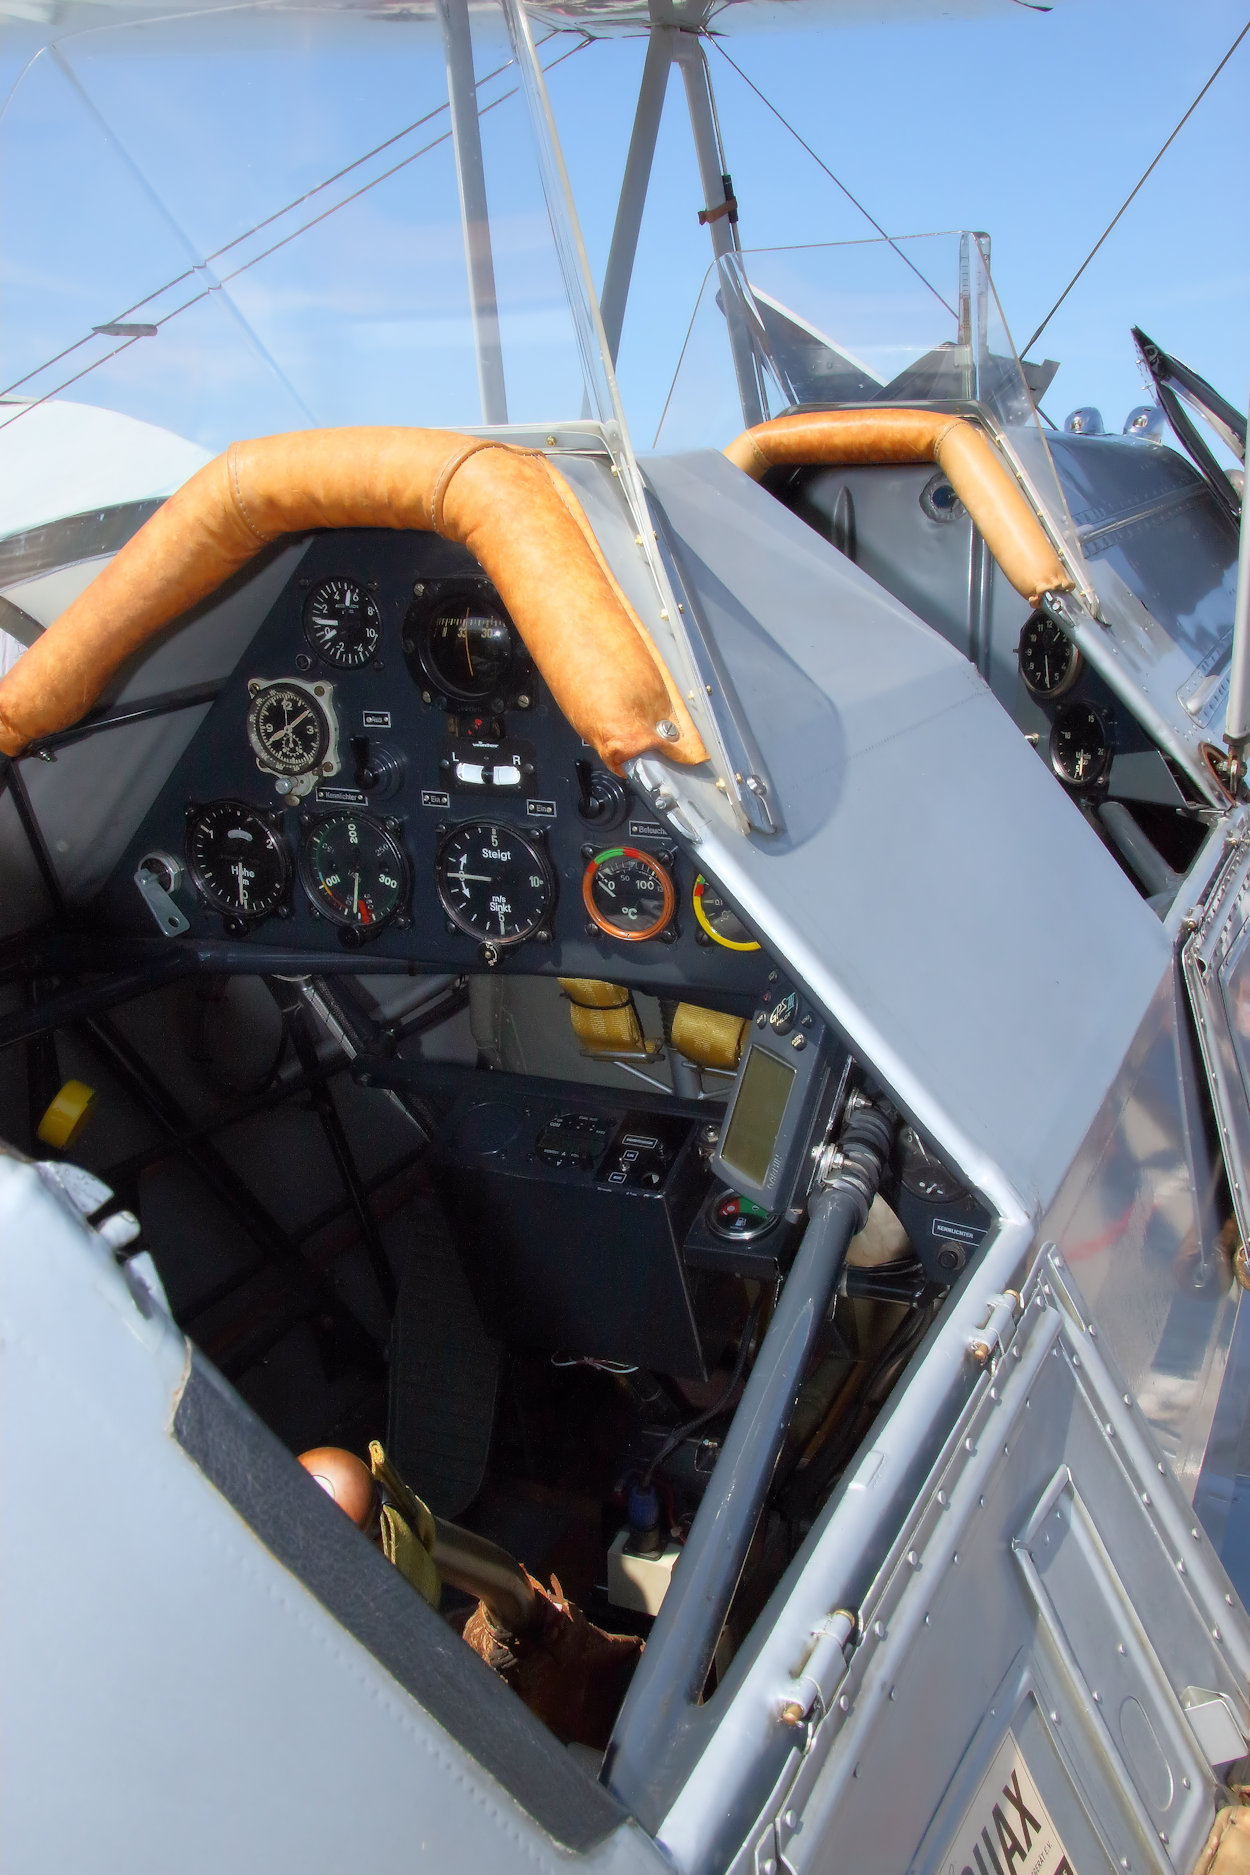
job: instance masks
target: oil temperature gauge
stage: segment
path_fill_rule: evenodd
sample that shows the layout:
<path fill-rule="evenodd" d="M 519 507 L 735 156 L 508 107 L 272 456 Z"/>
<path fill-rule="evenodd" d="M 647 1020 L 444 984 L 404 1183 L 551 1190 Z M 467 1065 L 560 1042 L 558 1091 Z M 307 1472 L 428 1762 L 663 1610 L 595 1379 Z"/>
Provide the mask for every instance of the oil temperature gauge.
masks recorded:
<path fill-rule="evenodd" d="M 583 902 L 593 924 L 608 936 L 624 942 L 639 942 L 658 936 L 669 924 L 676 906 L 676 891 L 671 874 L 661 862 L 646 852 L 630 847 L 610 848 L 589 858 L 583 880 Z"/>
<path fill-rule="evenodd" d="M 344 812 L 313 821 L 306 832 L 298 858 L 301 882 L 314 907 L 346 933 L 362 938 L 374 935 L 404 911 L 408 901 L 410 880 L 407 859 L 391 827 L 363 814 Z"/>

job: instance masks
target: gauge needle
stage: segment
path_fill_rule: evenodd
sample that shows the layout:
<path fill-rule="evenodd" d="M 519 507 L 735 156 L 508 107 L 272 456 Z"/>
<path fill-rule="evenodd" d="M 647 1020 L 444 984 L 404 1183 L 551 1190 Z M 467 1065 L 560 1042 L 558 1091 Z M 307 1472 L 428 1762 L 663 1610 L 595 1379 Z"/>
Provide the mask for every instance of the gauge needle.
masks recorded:
<path fill-rule="evenodd" d="M 474 882 L 493 883 L 492 877 L 488 875 L 475 875 L 469 874 L 463 869 L 454 872 L 451 876 L 461 883 Z"/>
<path fill-rule="evenodd" d="M 469 637 L 467 624 L 460 627 L 460 634 L 463 644 L 468 672 L 471 678 L 474 674 L 469 644 Z"/>
<path fill-rule="evenodd" d="M 247 889 L 243 864 L 241 860 L 236 863 L 234 869 L 238 884 L 240 909 L 247 909 L 248 902 L 247 897 Z"/>
<path fill-rule="evenodd" d="M 353 915 L 359 916 L 360 904 L 359 886 L 360 878 L 358 872 L 354 877 Z"/>

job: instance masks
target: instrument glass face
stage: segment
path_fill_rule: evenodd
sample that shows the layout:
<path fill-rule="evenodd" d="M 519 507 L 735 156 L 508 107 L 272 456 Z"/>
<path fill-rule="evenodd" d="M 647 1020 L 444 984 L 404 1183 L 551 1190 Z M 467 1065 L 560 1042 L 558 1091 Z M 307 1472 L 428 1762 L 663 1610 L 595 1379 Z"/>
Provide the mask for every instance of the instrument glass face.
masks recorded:
<path fill-rule="evenodd" d="M 1050 757 L 1052 765 L 1059 778 L 1074 788 L 1090 788 L 1104 779 L 1110 767 L 1113 753 L 1106 726 L 1100 714 L 1087 704 L 1074 703 L 1067 706 L 1055 720 L 1050 737 Z"/>
<path fill-rule="evenodd" d="M 728 1241 L 741 1243 L 753 1241 L 771 1228 L 776 1220 L 775 1216 L 745 1196 L 733 1191 L 727 1191 L 718 1198 L 707 1213 L 708 1223 L 713 1234 Z"/>
<path fill-rule="evenodd" d="M 700 872 L 694 883 L 692 899 L 696 920 L 707 937 L 717 944 L 734 951 L 757 951 L 761 948 L 717 889 Z"/>
<path fill-rule="evenodd" d="M 589 861 L 583 880 L 583 899 L 591 920 L 602 932 L 620 941 L 639 942 L 656 936 L 670 923 L 676 904 L 676 890 L 668 869 L 652 855 L 630 846 L 603 851 Z"/>
<path fill-rule="evenodd" d="M 195 810 L 187 822 L 185 848 L 189 872 L 199 892 L 214 909 L 232 919 L 253 920 L 269 916 L 280 906 L 288 888 L 291 864 L 285 843 L 271 822 L 259 812 L 235 800 L 220 800 Z"/>
<path fill-rule="evenodd" d="M 345 577 L 322 580 L 309 594 L 304 611 L 304 629 L 308 642 L 326 663 L 343 670 L 363 668 L 377 655 L 381 640 L 382 621 L 378 605 L 360 582 Z"/>
<path fill-rule="evenodd" d="M 1034 614 L 1026 623 L 1022 631 L 1018 653 L 1020 672 L 1027 688 L 1034 697 L 1040 700 L 1052 701 L 1068 691 L 1081 671 L 1083 662 L 1080 651 L 1055 622 L 1042 614 Z"/>
<path fill-rule="evenodd" d="M 327 918 L 343 928 L 369 935 L 386 924 L 407 905 L 410 869 L 398 841 L 380 822 L 363 814 L 344 812 L 317 820 L 304 835 L 299 862 L 301 880 L 311 902 Z"/>
<path fill-rule="evenodd" d="M 899 1172 L 901 1183 L 914 1196 L 930 1204 L 951 1202 L 966 1195 L 966 1188 L 936 1157 L 923 1143 L 915 1129 L 905 1125 L 899 1133 Z"/>
<path fill-rule="evenodd" d="M 435 688 L 455 700 L 474 703 L 497 702 L 501 708 L 518 659 L 518 640 L 514 628 L 499 606 L 484 594 L 463 591 L 446 596 L 421 623 L 415 646 L 424 675 Z"/>
<path fill-rule="evenodd" d="M 254 695 L 248 714 L 248 735 L 264 765 L 280 775 L 296 776 L 319 770 L 329 749 L 331 730 L 325 712 L 309 691 L 295 684 L 273 683 L 263 687 Z"/>
<path fill-rule="evenodd" d="M 435 861 L 435 885 L 447 915 L 458 929 L 496 947 L 517 944 L 534 935 L 546 921 L 553 900 L 553 884 L 547 861 L 537 846 L 504 823 L 474 822 L 451 829 L 442 842 Z"/>

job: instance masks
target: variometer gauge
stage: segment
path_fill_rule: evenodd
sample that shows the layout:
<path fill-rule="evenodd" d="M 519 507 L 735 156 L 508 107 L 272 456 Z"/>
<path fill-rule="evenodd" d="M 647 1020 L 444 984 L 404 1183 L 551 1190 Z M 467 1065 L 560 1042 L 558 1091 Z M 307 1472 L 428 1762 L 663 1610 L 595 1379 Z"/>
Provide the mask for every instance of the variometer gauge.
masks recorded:
<path fill-rule="evenodd" d="M 291 874 L 290 858 L 284 839 L 267 816 L 242 803 L 229 799 L 212 802 L 191 811 L 186 825 L 185 850 L 189 874 L 201 897 L 231 923 L 249 923 L 274 914 L 285 898 Z"/>
<path fill-rule="evenodd" d="M 1054 620 L 1039 612 L 1032 615 L 1023 628 L 1018 649 L 1019 670 L 1027 689 L 1040 702 L 1054 701 L 1070 689 L 1083 668 L 1083 658 L 1078 648 Z"/>
<path fill-rule="evenodd" d="M 252 679 L 249 683 L 250 704 L 247 717 L 247 732 L 259 769 L 274 776 L 278 792 L 291 798 L 306 794 L 320 778 L 335 774 L 339 767 L 337 722 L 334 714 L 332 686 L 293 678 L 274 681 Z"/>
<path fill-rule="evenodd" d="M 429 594 L 420 596 L 409 612 L 402 639 L 410 670 L 419 683 L 451 702 L 485 705 L 500 711 L 509 705 L 523 661 L 520 638 L 497 598 L 477 581 L 460 580 L 440 582 Z"/>
<path fill-rule="evenodd" d="M 407 859 L 393 831 L 381 822 L 364 814 L 343 811 L 315 821 L 306 830 L 299 854 L 299 876 L 309 899 L 319 912 L 346 932 L 362 938 L 374 935 L 394 918 L 404 915 L 409 899 L 410 877 Z"/>
<path fill-rule="evenodd" d="M 550 868 L 539 846 L 502 822 L 472 822 L 451 829 L 440 844 L 435 863 L 435 884 L 443 906 L 454 927 L 493 948 L 512 946 L 538 934 L 548 919 L 554 888 Z"/>
<path fill-rule="evenodd" d="M 700 873 L 695 880 L 692 897 L 693 908 L 698 925 L 709 940 L 725 948 L 738 952 L 757 951 L 761 948 L 717 889 Z"/>
<path fill-rule="evenodd" d="M 1065 707 L 1056 718 L 1051 732 L 1049 748 L 1051 764 L 1058 777 L 1071 787 L 1079 789 L 1091 788 L 1102 781 L 1109 771 L 1114 753 L 1107 725 L 1099 712 L 1087 704 L 1073 703 Z"/>
<path fill-rule="evenodd" d="M 337 669 L 352 670 L 363 668 L 376 657 L 381 641 L 381 615 L 376 601 L 359 581 L 346 578 L 329 578 L 317 584 L 307 598 L 304 610 L 304 630 L 308 642 L 323 660 Z"/>
<path fill-rule="evenodd" d="M 639 942 L 658 936 L 668 926 L 676 906 L 676 890 L 671 875 L 662 862 L 646 852 L 629 846 L 603 850 L 589 859 L 583 880 L 583 901 L 591 919 L 597 928 L 618 941 Z"/>

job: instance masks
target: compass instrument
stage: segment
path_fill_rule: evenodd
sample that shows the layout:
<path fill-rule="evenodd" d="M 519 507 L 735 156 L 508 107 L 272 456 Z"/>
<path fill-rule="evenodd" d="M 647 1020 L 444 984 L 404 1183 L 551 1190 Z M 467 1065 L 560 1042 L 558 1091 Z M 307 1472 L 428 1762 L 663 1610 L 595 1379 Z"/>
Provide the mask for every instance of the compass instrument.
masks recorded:
<path fill-rule="evenodd" d="M 339 764 L 332 744 L 337 740 L 327 708 L 331 693 L 328 686 L 305 684 L 295 679 L 266 683 L 253 680 L 247 722 L 248 735 L 260 769 L 279 777 L 296 778 L 335 772 Z"/>
<path fill-rule="evenodd" d="M 304 631 L 309 644 L 326 663 L 343 670 L 361 669 L 377 655 L 381 639 L 381 615 L 376 602 L 360 582 L 347 578 L 331 578 L 319 582 L 309 594 L 304 610 Z"/>
<path fill-rule="evenodd" d="M 494 947 L 513 946 L 535 935 L 546 922 L 555 890 L 549 865 L 538 845 L 502 822 L 471 822 L 451 829 L 442 841 L 435 862 L 435 884 L 442 904 L 454 927 Z"/>
<path fill-rule="evenodd" d="M 717 889 L 700 872 L 695 879 L 692 897 L 693 908 L 698 925 L 709 940 L 727 949 L 737 951 L 757 951 L 761 948 Z"/>
<path fill-rule="evenodd" d="M 268 817 L 240 802 L 227 799 L 211 802 L 190 812 L 186 827 L 185 850 L 190 877 L 207 904 L 230 920 L 250 922 L 272 915 L 285 898 L 291 874 L 289 853 L 282 837 Z"/>
<path fill-rule="evenodd" d="M 1019 672 L 1029 692 L 1040 701 L 1053 701 L 1070 690 L 1083 667 L 1083 658 L 1078 648 L 1054 620 L 1041 613 L 1036 613 L 1025 623 L 1018 648 Z"/>
<path fill-rule="evenodd" d="M 519 639 L 499 600 L 474 581 L 443 582 L 433 605 L 414 605 L 405 626 L 404 647 L 413 676 L 450 700 L 505 708 L 521 658 Z"/>
<path fill-rule="evenodd" d="M 342 928 L 367 937 L 377 932 L 407 907 L 410 879 L 408 861 L 394 833 L 380 821 L 363 814 L 343 811 L 312 822 L 305 834 L 299 856 L 299 874 L 306 893 L 318 912 Z"/>
<path fill-rule="evenodd" d="M 1092 788 L 1106 777 L 1114 755 L 1106 723 L 1098 711 L 1087 704 L 1073 703 L 1065 707 L 1056 718 L 1051 733 L 1049 750 L 1052 767 L 1061 780 L 1073 788 Z"/>
<path fill-rule="evenodd" d="M 676 891 L 670 871 L 654 856 L 633 847 L 617 847 L 600 852 L 589 860 L 583 879 L 583 899 L 592 923 L 609 936 L 625 942 L 639 942 L 655 937 L 668 926 L 676 906 Z"/>

